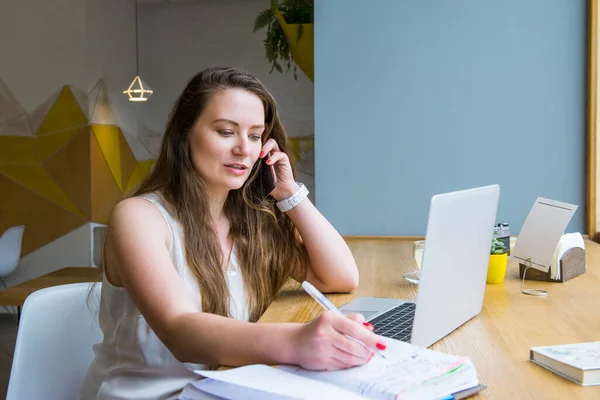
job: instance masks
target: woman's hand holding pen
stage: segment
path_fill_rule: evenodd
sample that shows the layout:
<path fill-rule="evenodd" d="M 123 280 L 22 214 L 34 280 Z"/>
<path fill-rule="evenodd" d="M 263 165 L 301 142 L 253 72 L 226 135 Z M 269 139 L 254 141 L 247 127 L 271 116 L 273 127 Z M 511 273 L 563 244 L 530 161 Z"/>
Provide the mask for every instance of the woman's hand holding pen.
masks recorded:
<path fill-rule="evenodd" d="M 348 368 L 365 364 L 373 357 L 374 353 L 347 336 L 357 339 L 369 347 L 384 350 L 386 345 L 373 333 L 373 325 L 366 322 L 361 314 L 348 316 L 338 315 L 326 310 L 320 317 L 306 324 L 300 326 L 293 337 L 292 344 L 295 357 L 295 363 L 306 369 L 315 370 L 331 370 Z"/>

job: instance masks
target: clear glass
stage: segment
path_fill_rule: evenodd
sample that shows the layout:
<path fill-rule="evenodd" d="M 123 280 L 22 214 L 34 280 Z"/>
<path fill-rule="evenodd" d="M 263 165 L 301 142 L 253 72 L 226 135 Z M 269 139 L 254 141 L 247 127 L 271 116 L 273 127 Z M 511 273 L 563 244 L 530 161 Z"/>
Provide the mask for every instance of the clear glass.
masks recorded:
<path fill-rule="evenodd" d="M 402 276 L 408 281 L 415 284 L 420 284 L 420 273 L 422 262 L 425 245 L 425 241 L 423 240 L 413 242 L 413 259 L 417 269 L 411 272 L 406 273 Z"/>

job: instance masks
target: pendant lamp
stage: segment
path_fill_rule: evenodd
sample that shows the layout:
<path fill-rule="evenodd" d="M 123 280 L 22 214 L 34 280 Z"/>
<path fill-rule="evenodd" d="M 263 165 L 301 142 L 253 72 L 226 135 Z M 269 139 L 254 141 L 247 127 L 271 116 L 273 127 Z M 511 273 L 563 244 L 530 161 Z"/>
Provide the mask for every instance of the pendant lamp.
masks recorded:
<path fill-rule="evenodd" d="M 129 86 L 127 90 L 122 92 L 128 96 L 128 100 L 134 102 L 143 102 L 147 101 L 149 97 L 153 94 L 153 90 L 143 81 L 139 75 L 139 63 L 138 40 L 138 2 L 139 1 L 135 0 L 135 46 L 136 68 L 136 74 L 132 82 Z"/>

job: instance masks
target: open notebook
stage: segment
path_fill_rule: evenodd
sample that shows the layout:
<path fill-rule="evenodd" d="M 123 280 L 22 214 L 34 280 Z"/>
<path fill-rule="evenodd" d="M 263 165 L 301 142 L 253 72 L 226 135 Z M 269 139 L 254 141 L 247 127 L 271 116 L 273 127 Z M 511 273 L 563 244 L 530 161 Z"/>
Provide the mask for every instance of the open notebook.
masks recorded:
<path fill-rule="evenodd" d="M 224 371 L 194 371 L 200 375 L 207 378 L 190 383 L 181 394 L 180 399 L 185 400 L 207 399 L 206 394 L 211 394 L 226 399 L 319 399 L 323 398 L 368 399 L 440 399 L 475 388 L 475 391 L 482 388 L 479 384 L 476 370 L 472 362 L 467 358 L 448 355 L 421 348 L 399 341 L 387 339 L 386 359 L 376 356 L 366 365 L 343 370 L 317 372 L 291 366 L 281 366 L 274 368 L 264 365 L 252 365 Z"/>

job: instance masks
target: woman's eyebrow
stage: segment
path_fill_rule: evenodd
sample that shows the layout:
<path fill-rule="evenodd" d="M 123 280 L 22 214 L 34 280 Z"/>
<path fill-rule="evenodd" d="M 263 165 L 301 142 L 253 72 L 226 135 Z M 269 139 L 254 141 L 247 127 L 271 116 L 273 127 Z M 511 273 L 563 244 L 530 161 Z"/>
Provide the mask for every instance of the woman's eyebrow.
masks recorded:
<path fill-rule="evenodd" d="M 214 119 L 213 123 L 218 122 L 226 122 L 231 124 L 237 127 L 239 127 L 239 123 L 235 122 L 235 121 L 224 118 L 219 118 L 215 120 Z M 264 125 L 262 124 L 258 124 L 260 125 L 254 125 L 250 127 L 252 128 L 264 128 Z"/>

